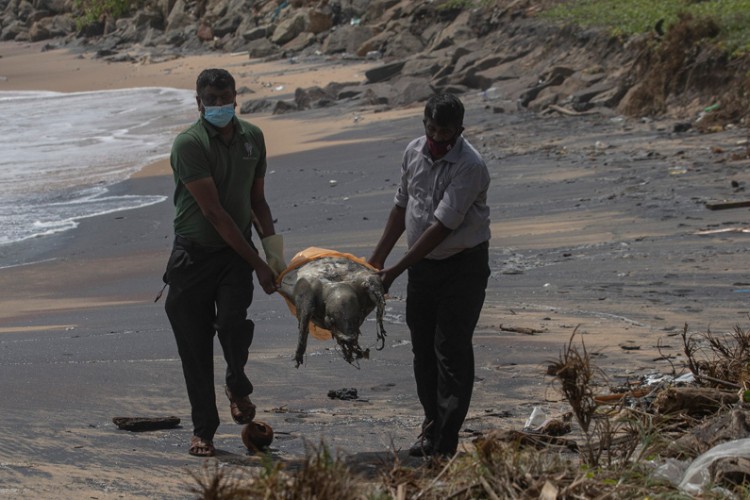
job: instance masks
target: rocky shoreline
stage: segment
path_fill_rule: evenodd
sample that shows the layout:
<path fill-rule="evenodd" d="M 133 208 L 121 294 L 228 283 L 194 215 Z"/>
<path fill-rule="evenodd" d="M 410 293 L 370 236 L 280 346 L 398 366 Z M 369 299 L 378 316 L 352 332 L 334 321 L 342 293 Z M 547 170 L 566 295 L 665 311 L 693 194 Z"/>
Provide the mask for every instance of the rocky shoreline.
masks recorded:
<path fill-rule="evenodd" d="M 5 0 L 0 19 L 0 41 L 46 41 L 46 49 L 63 47 L 94 54 L 105 61 L 147 64 L 194 54 L 217 52 L 247 52 L 249 59 L 303 61 L 377 60 L 383 63 L 367 72 L 365 80 L 297 90 L 293 100 L 250 99 L 242 103 L 242 114 L 270 110 L 275 114 L 345 103 L 382 109 L 412 105 L 425 100 L 433 91 L 486 92 L 490 101 L 497 98 L 505 103 L 492 103 L 495 113 L 520 110 L 567 115 L 595 113 L 616 113 L 631 117 L 668 117 L 682 122 L 676 126 L 683 131 L 695 126 L 713 132 L 729 126 L 745 126 L 746 102 L 742 87 L 749 63 L 720 53 L 710 43 L 713 31 L 688 19 L 665 34 L 661 30 L 631 39 L 621 39 L 600 31 L 556 24 L 540 16 L 545 8 L 562 2 L 555 0 L 536 2 L 528 0 L 498 0 L 470 9 L 452 1 L 362 0 L 335 0 L 322 2 L 254 0 L 148 1 L 129 16 L 114 19 L 106 14 L 81 27 L 82 12 L 69 0 Z"/>

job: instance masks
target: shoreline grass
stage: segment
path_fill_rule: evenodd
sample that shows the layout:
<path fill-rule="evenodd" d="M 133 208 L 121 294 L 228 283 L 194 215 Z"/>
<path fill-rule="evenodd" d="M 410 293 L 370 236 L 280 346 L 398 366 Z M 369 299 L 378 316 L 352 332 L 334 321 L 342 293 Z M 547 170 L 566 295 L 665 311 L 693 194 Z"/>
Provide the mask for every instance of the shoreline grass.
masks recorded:
<path fill-rule="evenodd" d="M 606 29 L 615 36 L 630 36 L 649 32 L 654 30 L 658 23 L 662 22 L 665 29 L 677 23 L 681 16 L 689 15 L 696 19 L 713 20 L 721 29 L 716 41 L 718 46 L 734 57 L 744 55 L 750 52 L 750 0 L 706 0 L 702 1 L 688 0 L 662 0 L 655 2 L 651 0 L 571 0 L 545 10 L 539 15 L 547 19 L 559 22 L 576 24 L 585 27 L 597 27 Z"/>

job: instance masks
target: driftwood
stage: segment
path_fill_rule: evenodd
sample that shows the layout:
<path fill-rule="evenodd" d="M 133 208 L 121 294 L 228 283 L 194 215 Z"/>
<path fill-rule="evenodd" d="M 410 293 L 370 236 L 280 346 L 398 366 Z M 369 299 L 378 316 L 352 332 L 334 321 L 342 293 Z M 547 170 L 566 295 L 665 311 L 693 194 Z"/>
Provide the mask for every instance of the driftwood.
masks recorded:
<path fill-rule="evenodd" d="M 485 437 L 477 437 L 474 442 L 485 440 L 496 440 L 506 442 L 513 442 L 523 446 L 530 446 L 539 449 L 543 449 L 551 447 L 563 447 L 573 451 L 578 451 L 579 447 L 575 441 L 554 436 L 524 432 L 513 430 L 500 430 L 491 432 Z"/>
<path fill-rule="evenodd" d="M 744 200 L 746 201 L 726 202 L 706 202 L 705 204 L 706 208 L 713 210 L 728 209 L 750 207 L 750 200 Z"/>
<path fill-rule="evenodd" d="M 599 405 L 610 405 L 619 403 L 626 398 L 639 398 L 647 396 L 653 391 L 653 388 L 636 388 L 629 391 L 620 393 L 594 396 L 593 399 Z"/>
<path fill-rule="evenodd" d="M 119 429 L 137 432 L 173 428 L 180 424 L 180 418 L 173 416 L 167 417 L 156 417 L 152 418 L 146 417 L 115 417 L 111 420 Z"/>
<path fill-rule="evenodd" d="M 657 414 L 669 414 L 680 413 L 696 417 L 700 417 L 714 414 L 722 408 L 738 402 L 740 396 L 735 392 L 727 392 L 712 388 L 690 387 L 670 387 L 658 393 L 653 403 L 653 408 Z"/>
<path fill-rule="evenodd" d="M 695 457 L 724 442 L 742 439 L 750 437 L 750 411 L 735 408 L 731 412 L 719 414 L 692 429 L 669 444 L 667 451 L 669 456 L 682 457 Z"/>
<path fill-rule="evenodd" d="M 501 324 L 498 326 L 499 330 L 509 332 L 520 333 L 529 335 L 533 335 L 541 333 L 544 333 L 544 331 L 530 328 L 522 327 L 507 327 Z"/>
<path fill-rule="evenodd" d="M 716 484 L 730 484 L 737 485 L 748 484 L 750 481 L 750 459 L 743 457 L 728 457 L 721 458 L 711 465 L 710 469 L 713 483 Z"/>

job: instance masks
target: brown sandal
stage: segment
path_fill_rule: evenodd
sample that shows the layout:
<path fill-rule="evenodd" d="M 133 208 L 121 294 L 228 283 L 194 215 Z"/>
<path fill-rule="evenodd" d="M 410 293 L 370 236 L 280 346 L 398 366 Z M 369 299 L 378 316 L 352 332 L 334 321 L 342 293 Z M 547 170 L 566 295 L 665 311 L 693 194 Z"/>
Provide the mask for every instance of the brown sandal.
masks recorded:
<path fill-rule="evenodd" d="M 256 407 L 247 395 L 243 397 L 234 397 L 228 387 L 225 385 L 225 392 L 230 402 L 230 410 L 233 420 L 238 424 L 247 424 L 253 421 L 256 414 Z"/>
<path fill-rule="evenodd" d="M 189 449 L 189 454 L 194 456 L 203 457 L 211 457 L 215 456 L 215 448 L 211 440 L 206 440 L 198 436 L 194 435 L 191 440 L 191 445 Z"/>

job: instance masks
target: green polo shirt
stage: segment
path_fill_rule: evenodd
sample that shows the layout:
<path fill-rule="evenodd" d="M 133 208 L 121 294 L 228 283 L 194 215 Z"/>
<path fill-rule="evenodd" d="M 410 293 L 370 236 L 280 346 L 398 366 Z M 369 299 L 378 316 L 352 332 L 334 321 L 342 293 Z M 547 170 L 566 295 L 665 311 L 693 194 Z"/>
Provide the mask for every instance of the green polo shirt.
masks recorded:
<path fill-rule="evenodd" d="M 211 177 L 217 188 L 221 204 L 242 231 L 247 231 L 251 223 L 251 187 L 256 179 L 264 177 L 267 169 L 265 144 L 262 132 L 259 127 L 234 117 L 236 132 L 229 146 L 223 143 L 217 130 L 202 118 L 177 136 L 172 147 L 170 161 L 173 170 L 175 183 L 174 201 L 176 212 L 174 223 L 175 233 L 205 247 L 219 248 L 227 246 L 223 239 L 204 215 L 185 185 L 196 180 Z"/>

